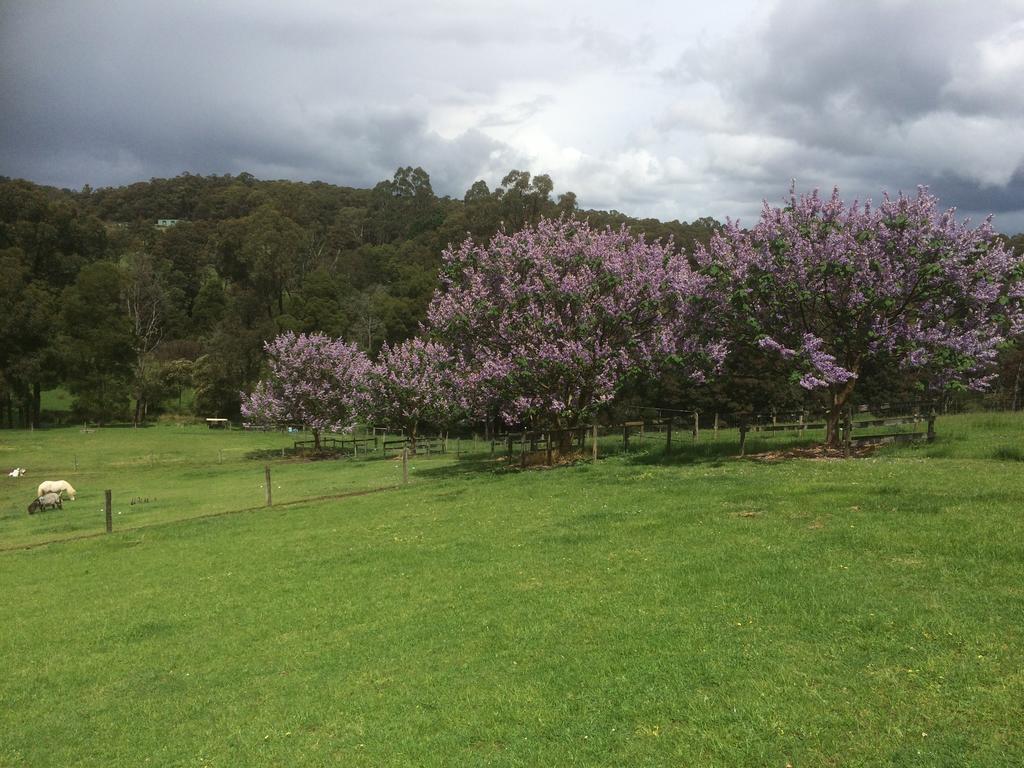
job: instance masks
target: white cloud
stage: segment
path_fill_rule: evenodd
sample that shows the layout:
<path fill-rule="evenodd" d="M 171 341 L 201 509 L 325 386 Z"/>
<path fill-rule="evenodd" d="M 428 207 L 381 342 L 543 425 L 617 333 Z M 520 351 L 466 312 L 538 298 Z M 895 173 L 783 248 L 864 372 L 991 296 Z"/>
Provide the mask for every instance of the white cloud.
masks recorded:
<path fill-rule="evenodd" d="M 1021 120 L 1024 110 L 1024 19 L 981 39 L 968 46 L 953 58 L 953 73 L 944 90 L 944 95 L 949 103 L 961 109 L 1005 116 L 1010 119 Z"/>
<path fill-rule="evenodd" d="M 1024 161 L 1024 122 L 1010 120 L 989 116 L 962 115 L 944 111 L 929 114 L 893 130 L 892 144 L 897 151 L 892 154 L 934 174 L 952 174 L 974 181 L 983 186 L 1007 186 Z"/>

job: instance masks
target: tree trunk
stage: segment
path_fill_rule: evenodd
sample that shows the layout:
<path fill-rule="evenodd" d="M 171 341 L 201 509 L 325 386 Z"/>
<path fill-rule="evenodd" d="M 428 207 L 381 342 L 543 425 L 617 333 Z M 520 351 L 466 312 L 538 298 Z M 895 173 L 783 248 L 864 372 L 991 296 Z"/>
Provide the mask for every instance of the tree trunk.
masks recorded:
<path fill-rule="evenodd" d="M 136 400 L 133 419 L 133 427 L 138 427 L 140 421 L 140 417 L 142 409 L 142 402 L 140 397 L 137 397 Z"/>
<path fill-rule="evenodd" d="M 28 430 L 32 425 L 32 409 L 31 405 L 32 401 L 31 393 L 28 389 L 22 388 L 19 394 L 18 401 L 18 407 L 19 415 L 18 422 L 21 427 Z"/>
<path fill-rule="evenodd" d="M 572 444 L 574 433 L 571 428 L 559 428 L 558 441 L 557 445 L 559 454 L 564 456 L 569 455 L 572 451 Z"/>
<path fill-rule="evenodd" d="M 320 429 L 312 429 L 312 431 L 314 442 L 314 451 L 319 454 L 321 450 L 321 444 Z"/>
<path fill-rule="evenodd" d="M 32 402 L 32 422 L 35 426 L 39 426 L 41 411 L 41 386 L 39 382 L 33 383 Z"/>
<path fill-rule="evenodd" d="M 826 415 L 826 434 L 825 445 L 829 447 L 839 447 L 839 425 L 843 409 L 848 402 L 854 388 L 856 379 L 852 378 L 843 384 L 830 386 L 830 391 L 832 402 L 831 406 Z"/>
<path fill-rule="evenodd" d="M 406 424 L 406 434 L 409 445 L 409 454 L 415 456 L 416 454 L 416 447 L 418 422 L 414 422 Z"/>

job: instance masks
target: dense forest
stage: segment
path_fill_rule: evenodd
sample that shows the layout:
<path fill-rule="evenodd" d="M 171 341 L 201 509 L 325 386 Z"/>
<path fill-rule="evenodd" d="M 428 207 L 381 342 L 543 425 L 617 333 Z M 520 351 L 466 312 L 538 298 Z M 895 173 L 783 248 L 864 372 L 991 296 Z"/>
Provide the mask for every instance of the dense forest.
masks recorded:
<path fill-rule="evenodd" d="M 672 239 L 676 247 L 689 250 L 696 241 L 706 242 L 719 223 L 710 218 L 687 223 L 632 218 L 615 211 L 579 210 L 573 192 L 556 195 L 552 178 L 513 169 L 494 190 L 477 180 L 460 199 L 436 196 L 424 169 L 405 167 L 371 189 L 348 188 L 320 182 L 261 181 L 248 174 L 217 176 L 184 175 L 114 188 L 66 190 L 0 177 L 0 425 L 25 427 L 56 418 L 41 412 L 42 393 L 61 386 L 74 396 L 73 417 L 89 421 L 143 420 L 180 399 L 182 391 L 193 392 L 192 410 L 199 416 L 238 416 L 240 391 L 250 389 L 261 373 L 264 341 L 284 331 L 321 332 L 355 341 L 372 356 L 384 344 L 415 335 L 434 289 L 442 250 L 469 237 L 485 241 L 501 228 L 513 232 L 542 218 L 575 215 L 599 226 L 626 227 L 650 239 Z"/>

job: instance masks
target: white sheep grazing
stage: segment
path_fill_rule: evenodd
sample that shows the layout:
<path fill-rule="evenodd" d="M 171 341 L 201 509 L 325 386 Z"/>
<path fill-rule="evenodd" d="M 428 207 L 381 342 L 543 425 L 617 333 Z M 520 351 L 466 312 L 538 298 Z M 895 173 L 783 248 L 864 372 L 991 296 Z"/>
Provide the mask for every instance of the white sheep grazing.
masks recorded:
<path fill-rule="evenodd" d="M 74 501 L 76 496 L 76 490 L 66 481 L 60 480 L 58 481 L 44 481 L 38 486 L 37 493 L 37 497 L 40 497 L 47 493 L 55 493 L 59 494 L 66 492 L 70 500 Z"/>
<path fill-rule="evenodd" d="M 36 512 L 45 509 L 50 509 L 57 508 L 62 509 L 62 502 L 60 494 L 56 493 L 47 493 L 33 501 L 28 507 L 28 514 L 32 515 Z"/>

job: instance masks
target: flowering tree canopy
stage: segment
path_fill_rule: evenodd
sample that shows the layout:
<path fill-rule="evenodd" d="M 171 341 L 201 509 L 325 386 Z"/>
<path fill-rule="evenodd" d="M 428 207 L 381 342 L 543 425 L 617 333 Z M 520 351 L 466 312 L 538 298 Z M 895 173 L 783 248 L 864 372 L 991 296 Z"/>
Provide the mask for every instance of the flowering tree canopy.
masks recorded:
<path fill-rule="evenodd" d="M 257 422 L 276 424 L 302 424 L 312 431 L 316 450 L 320 450 L 320 435 L 323 430 L 340 431 L 351 429 L 366 400 L 365 381 L 370 365 L 368 358 L 355 345 L 320 334 L 297 335 L 288 331 L 263 345 L 268 357 L 269 377 L 258 384 L 249 396 L 243 394 L 242 415 Z"/>
<path fill-rule="evenodd" d="M 583 221 L 543 219 L 535 228 L 495 235 L 486 246 L 467 241 L 444 252 L 439 287 L 428 310 L 428 327 L 458 353 L 464 404 L 480 413 L 493 406 L 508 423 L 534 422 L 554 427 L 575 427 L 613 397 L 626 377 L 651 373 L 665 358 L 699 355 L 720 363 L 725 347 L 699 344 L 690 333 L 696 324 L 690 297 L 702 295 L 711 280 L 692 271 L 684 258 L 665 243 L 648 243 L 624 229 L 595 230 Z"/>
<path fill-rule="evenodd" d="M 414 338 L 393 346 L 385 344 L 368 375 L 369 412 L 374 420 L 401 427 L 415 453 L 417 429 L 421 422 L 445 423 L 453 418 L 457 410 L 450 363 L 451 357 L 447 349 L 439 343 Z"/>
<path fill-rule="evenodd" d="M 884 198 L 881 206 L 844 204 L 836 189 L 828 200 L 815 193 L 798 197 L 791 189 L 791 203 L 783 209 L 764 206 L 758 226 L 745 232 L 732 222 L 694 255 L 702 271 L 718 281 L 738 332 L 788 361 L 800 385 L 809 390 L 827 390 L 830 400 L 827 442 L 836 442 L 839 417 L 867 363 L 917 371 L 931 387 L 963 386 L 983 389 L 991 378 L 987 373 L 1006 334 L 1021 332 L 1024 265 L 1011 251 L 994 241 L 989 219 L 976 229 L 956 220 L 954 210 L 938 211 L 937 200 L 921 187 L 915 197 Z"/>

